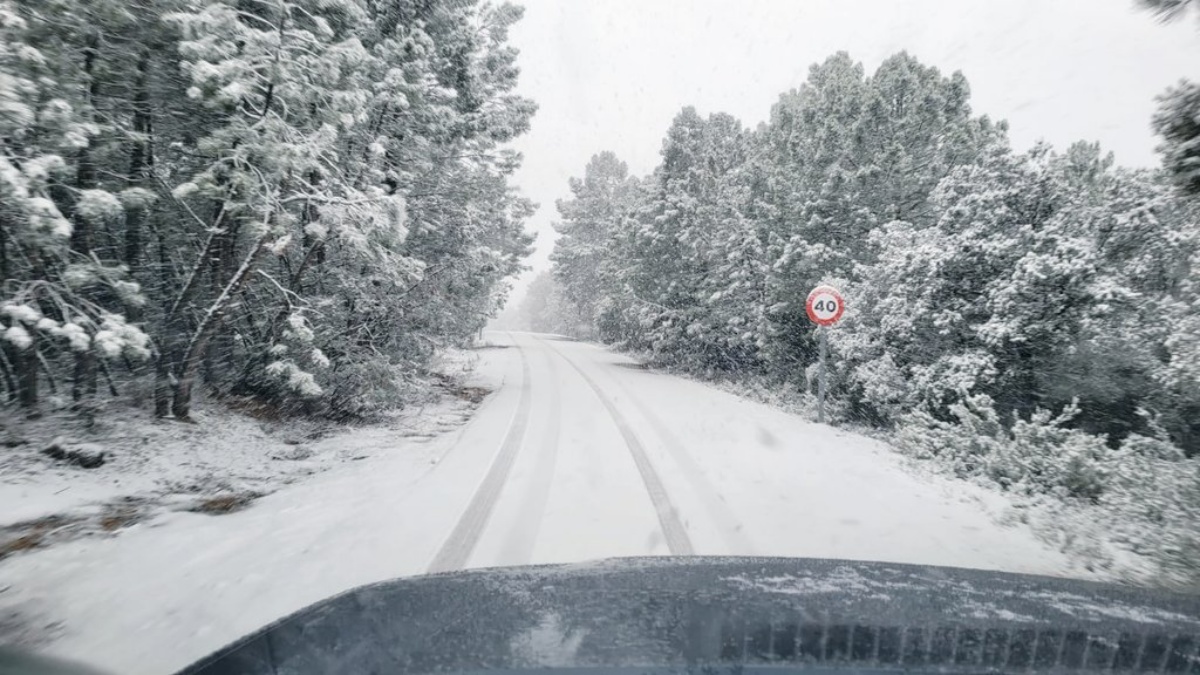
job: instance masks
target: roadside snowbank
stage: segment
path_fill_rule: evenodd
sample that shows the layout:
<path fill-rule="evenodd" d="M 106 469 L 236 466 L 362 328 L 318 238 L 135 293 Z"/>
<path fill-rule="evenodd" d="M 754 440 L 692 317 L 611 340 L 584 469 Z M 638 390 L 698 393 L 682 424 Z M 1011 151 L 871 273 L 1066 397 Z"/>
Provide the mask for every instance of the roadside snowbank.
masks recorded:
<path fill-rule="evenodd" d="M 112 672 L 169 673 L 248 631 L 321 598 L 363 583 L 393 576 L 386 557 L 374 560 L 355 555 L 356 547 L 379 545 L 375 540 L 399 515 L 387 507 L 436 467 L 484 395 L 499 384 L 486 373 L 466 375 L 477 357 L 459 352 L 443 360 L 428 399 L 368 424 L 349 426 L 302 420 L 269 421 L 210 405 L 196 414 L 197 425 L 157 420 L 134 408 L 109 408 L 89 430 L 61 416 L 8 426 L 2 432 L 28 442 L 0 451 L 0 644 L 15 644 L 89 662 Z M 104 465 L 89 470 L 55 461 L 39 452 L 51 439 L 107 454 Z"/>

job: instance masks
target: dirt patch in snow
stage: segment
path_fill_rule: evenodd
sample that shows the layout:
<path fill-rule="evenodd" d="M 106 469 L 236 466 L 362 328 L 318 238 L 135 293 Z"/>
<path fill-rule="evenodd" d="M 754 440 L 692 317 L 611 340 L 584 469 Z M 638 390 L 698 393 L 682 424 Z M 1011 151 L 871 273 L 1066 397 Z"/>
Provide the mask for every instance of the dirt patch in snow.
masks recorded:
<path fill-rule="evenodd" d="M 458 378 L 446 375 L 435 375 L 435 381 L 437 388 L 449 395 L 475 405 L 481 403 L 486 396 L 493 392 L 489 389 L 484 387 L 465 384 Z"/>
<path fill-rule="evenodd" d="M 75 527 L 82 519 L 65 516 L 48 516 L 0 529 L 0 560 L 13 554 L 45 546 L 52 541 L 65 539 L 65 533 Z"/>
<path fill-rule="evenodd" d="M 461 387 L 454 393 L 460 398 L 474 404 L 480 403 L 491 391 L 482 387 Z"/>
<path fill-rule="evenodd" d="M 145 520 L 164 504 L 162 500 L 151 497 L 124 497 L 99 505 L 87 512 L 52 515 L 18 523 L 0 528 L 0 560 L 15 554 L 47 547 L 54 544 L 86 537 L 111 535 Z"/>
<path fill-rule="evenodd" d="M 227 514 L 242 510 L 248 506 L 261 495 L 251 492 L 221 495 L 200 500 L 190 511 L 215 515 Z"/>

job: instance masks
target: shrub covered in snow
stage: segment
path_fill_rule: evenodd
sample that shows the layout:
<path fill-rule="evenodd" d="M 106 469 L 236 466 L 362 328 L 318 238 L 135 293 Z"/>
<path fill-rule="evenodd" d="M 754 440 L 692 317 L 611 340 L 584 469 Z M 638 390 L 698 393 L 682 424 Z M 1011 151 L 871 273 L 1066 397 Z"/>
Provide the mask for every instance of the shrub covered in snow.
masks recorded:
<path fill-rule="evenodd" d="M 925 412 L 916 412 L 902 419 L 896 434 L 896 444 L 903 452 L 918 458 L 931 460 L 960 477 L 984 477 L 1005 490 L 1025 494 L 1051 494 L 1062 497 L 1096 500 L 1103 492 L 1111 466 L 1108 461 L 1113 453 L 1102 438 L 1066 426 L 1079 409 L 1073 407 L 1065 409 L 1057 416 L 1045 410 L 1038 409 L 1027 419 L 1003 420 L 988 395 L 967 396 L 950 406 L 952 420 L 940 420 Z"/>
<path fill-rule="evenodd" d="M 1001 489 L 1045 504 L 1047 499 L 1071 505 L 1073 514 L 1103 523 L 1102 527 L 1080 527 L 1070 523 L 1067 538 L 1086 538 L 1091 542 L 1071 542 L 1070 551 L 1090 555 L 1114 545 L 1150 559 L 1164 577 L 1180 583 L 1200 584 L 1200 470 L 1200 459 L 1186 458 L 1179 448 L 1160 438 L 1132 434 L 1115 446 L 1104 438 L 1068 427 L 1079 408 L 1070 406 L 1056 415 L 1040 409 L 1027 418 L 1004 420 L 986 395 L 967 396 L 950 407 L 953 420 L 941 420 L 921 411 L 903 418 L 893 440 L 900 451 L 962 478 L 987 480 Z"/>

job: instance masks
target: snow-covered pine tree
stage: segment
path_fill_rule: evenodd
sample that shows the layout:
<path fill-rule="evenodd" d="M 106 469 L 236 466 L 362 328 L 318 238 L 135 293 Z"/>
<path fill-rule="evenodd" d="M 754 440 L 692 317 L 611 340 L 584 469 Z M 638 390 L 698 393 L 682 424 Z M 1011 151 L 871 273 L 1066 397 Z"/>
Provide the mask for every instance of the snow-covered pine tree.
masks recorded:
<path fill-rule="evenodd" d="M 738 259 L 755 248 L 746 247 L 745 235 L 753 232 L 742 216 L 748 191 L 737 181 L 749 158 L 749 136 L 735 119 L 723 113 L 704 119 L 692 108 L 686 108 L 674 119 L 663 145 L 661 165 L 642 183 L 637 213 L 622 223 L 619 239 L 619 285 L 627 294 L 629 322 L 638 324 L 643 345 L 664 360 L 699 369 L 732 369 L 753 361 L 753 336 L 745 335 L 754 318 L 737 317 L 742 308 L 728 312 L 719 294 L 729 288 L 720 275 L 728 271 L 744 278 L 742 267 L 753 264 Z"/>
<path fill-rule="evenodd" d="M 955 167 L 973 162 L 983 145 L 1004 132 L 986 119 L 971 117 L 968 86 L 961 73 L 946 77 L 903 52 L 884 61 L 871 78 L 844 52 L 812 67 L 807 81 L 798 90 L 784 94 L 774 108 L 764 132 L 764 189 L 758 199 L 769 270 L 766 280 L 766 311 L 759 340 L 770 372 L 781 379 L 798 381 L 817 356 L 812 327 L 802 305 L 810 289 L 826 280 L 852 278 L 857 264 L 869 260 L 874 251 L 867 243 L 869 234 L 895 218 L 926 225 L 935 219 L 929 207 L 931 190 Z"/>
<path fill-rule="evenodd" d="M 604 297 L 617 292 L 604 272 L 604 261 L 611 253 L 612 239 L 621 219 L 632 210 L 635 181 L 629 177 L 627 165 L 610 152 L 606 151 L 593 156 L 585 168 L 583 177 L 569 182 L 573 198 L 557 202 L 560 219 L 555 227 L 560 236 L 551 255 L 554 273 L 563 294 L 575 307 L 574 313 L 586 321 L 585 331 L 593 332 L 598 310 Z"/>

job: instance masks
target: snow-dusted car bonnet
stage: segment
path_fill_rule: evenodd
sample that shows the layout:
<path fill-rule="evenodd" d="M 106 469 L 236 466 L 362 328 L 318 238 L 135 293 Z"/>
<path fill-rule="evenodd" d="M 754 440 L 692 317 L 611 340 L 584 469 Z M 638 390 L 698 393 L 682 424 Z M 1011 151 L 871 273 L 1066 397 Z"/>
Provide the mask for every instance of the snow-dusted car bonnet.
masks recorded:
<path fill-rule="evenodd" d="M 251 635 L 184 670 L 181 675 L 220 675 L 348 673 L 418 673 L 581 668 L 635 672 L 699 669 L 725 671 L 769 666 L 820 671 L 834 669 L 978 672 L 1043 671 L 1127 671 L 1194 672 L 1200 633 L 1200 597 L 1063 579 L 950 568 L 828 560 L 694 557 L 626 559 L 575 565 L 477 570 L 390 581 L 362 587 L 309 607 Z"/>

